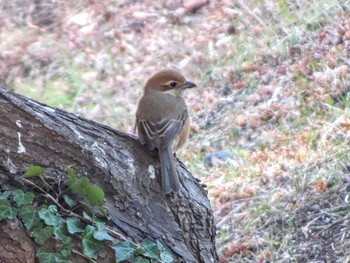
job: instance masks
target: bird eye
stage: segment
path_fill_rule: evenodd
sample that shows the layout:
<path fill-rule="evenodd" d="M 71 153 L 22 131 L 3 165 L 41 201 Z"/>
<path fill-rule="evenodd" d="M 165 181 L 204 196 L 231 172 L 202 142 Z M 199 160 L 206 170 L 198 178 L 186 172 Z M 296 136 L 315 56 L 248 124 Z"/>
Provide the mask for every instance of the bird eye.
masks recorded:
<path fill-rule="evenodd" d="M 177 83 L 175 82 L 171 82 L 169 85 L 173 88 L 175 88 L 177 85 Z"/>

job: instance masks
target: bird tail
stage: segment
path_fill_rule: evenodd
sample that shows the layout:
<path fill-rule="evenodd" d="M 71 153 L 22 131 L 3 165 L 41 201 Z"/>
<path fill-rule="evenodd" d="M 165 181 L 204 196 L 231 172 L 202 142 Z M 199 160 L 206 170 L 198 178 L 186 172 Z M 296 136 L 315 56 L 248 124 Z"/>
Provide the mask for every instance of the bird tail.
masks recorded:
<path fill-rule="evenodd" d="M 165 194 L 169 194 L 171 191 L 175 192 L 179 192 L 180 184 L 179 179 L 174 161 L 173 154 L 171 150 L 169 149 L 172 147 L 168 147 L 165 149 L 160 149 L 159 151 L 159 155 L 161 167 L 162 181 L 162 187 Z"/>

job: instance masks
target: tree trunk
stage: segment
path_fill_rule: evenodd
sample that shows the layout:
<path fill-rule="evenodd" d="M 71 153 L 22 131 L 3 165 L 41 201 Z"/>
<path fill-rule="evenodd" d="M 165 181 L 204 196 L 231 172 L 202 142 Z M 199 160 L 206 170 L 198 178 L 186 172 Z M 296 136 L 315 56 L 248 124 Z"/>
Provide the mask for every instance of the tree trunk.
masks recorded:
<path fill-rule="evenodd" d="M 181 259 L 185 262 L 216 262 L 218 258 L 215 248 L 215 230 L 211 207 L 205 191 L 180 162 L 176 162 L 182 187 L 179 193 L 171 195 L 164 195 L 161 188 L 158 158 L 156 152 L 151 152 L 139 143 L 135 136 L 114 130 L 109 127 L 83 118 L 77 115 L 44 105 L 4 89 L 0 88 L 0 185 L 10 185 L 13 178 L 22 173 L 31 165 L 39 165 L 45 168 L 47 173 L 58 176 L 69 166 L 73 166 L 78 175 L 83 175 L 89 177 L 91 181 L 101 187 L 105 193 L 105 206 L 110 219 L 110 226 L 135 242 L 139 242 L 146 238 L 160 241 L 167 246 L 177 259 Z"/>

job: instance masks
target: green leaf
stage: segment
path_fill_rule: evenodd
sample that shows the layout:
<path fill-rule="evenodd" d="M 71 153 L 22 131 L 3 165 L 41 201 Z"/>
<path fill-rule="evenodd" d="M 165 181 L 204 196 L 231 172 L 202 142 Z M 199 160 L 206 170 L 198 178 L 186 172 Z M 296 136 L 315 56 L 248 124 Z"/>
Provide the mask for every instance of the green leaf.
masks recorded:
<path fill-rule="evenodd" d="M 149 263 L 151 262 L 147 259 L 139 256 L 135 258 L 132 262 L 133 263 Z"/>
<path fill-rule="evenodd" d="M 64 202 L 65 201 L 68 205 L 68 206 L 72 208 L 73 207 L 77 204 L 76 202 L 67 195 L 63 195 Z"/>
<path fill-rule="evenodd" d="M 58 211 L 57 206 L 55 205 L 49 205 L 48 208 L 49 211 L 53 213 L 57 213 Z"/>
<path fill-rule="evenodd" d="M 9 201 L 7 200 L 0 200 L 0 221 L 4 219 L 12 219 L 16 217 L 18 210 L 16 208 L 12 207 Z"/>
<path fill-rule="evenodd" d="M 56 214 L 55 209 L 57 212 L 57 206 L 56 209 L 53 207 L 56 207 L 52 205 L 47 209 L 48 208 L 44 208 L 40 209 L 39 213 L 39 217 L 44 220 L 45 224 L 57 227 L 63 222 L 60 216 Z"/>
<path fill-rule="evenodd" d="M 145 256 L 152 259 L 159 260 L 160 252 L 158 248 L 156 243 L 148 239 L 145 239 L 142 243 L 141 247 L 146 251 L 142 254 Z"/>
<path fill-rule="evenodd" d="M 74 194 L 78 194 L 85 197 L 86 195 L 86 191 L 89 185 L 92 185 L 87 177 L 80 177 L 82 178 L 74 177 L 70 177 L 67 182 L 67 185 Z"/>
<path fill-rule="evenodd" d="M 168 250 L 165 249 L 161 251 L 160 256 L 161 261 L 165 263 L 170 263 L 174 262 L 173 256 L 172 255 Z"/>
<path fill-rule="evenodd" d="M 99 186 L 90 184 L 86 189 L 86 196 L 88 200 L 92 206 L 103 206 L 104 202 L 105 195 L 103 191 Z"/>
<path fill-rule="evenodd" d="M 32 165 L 34 166 L 30 166 L 24 174 L 24 178 L 29 178 L 41 176 L 45 171 L 46 170 L 43 167 L 39 166 Z"/>
<path fill-rule="evenodd" d="M 117 262 L 121 262 L 129 259 L 133 257 L 134 255 L 134 253 L 137 248 L 137 246 L 130 242 L 126 241 L 123 241 L 118 243 L 112 247 L 115 251 L 115 255 L 116 259 Z"/>
<path fill-rule="evenodd" d="M 292 21 L 292 17 L 288 9 L 287 2 L 287 0 L 278 0 L 278 3 L 282 14 L 290 21 Z"/>
<path fill-rule="evenodd" d="M 84 255 L 85 255 L 91 258 L 96 259 L 98 250 L 101 249 L 102 245 L 103 244 L 95 239 L 94 239 L 93 235 L 96 230 L 95 226 L 87 225 L 85 229 L 82 241 L 83 251 Z"/>
<path fill-rule="evenodd" d="M 83 211 L 83 217 L 88 220 L 92 222 L 95 221 L 93 219 L 87 212 Z"/>
<path fill-rule="evenodd" d="M 108 218 L 108 214 L 106 210 L 105 211 L 104 207 L 100 206 L 99 208 L 100 216 L 105 218 L 105 222 Z"/>
<path fill-rule="evenodd" d="M 81 233 L 85 231 L 81 228 L 82 223 L 80 219 L 76 217 L 69 217 L 66 219 L 67 229 L 70 234 Z"/>
<path fill-rule="evenodd" d="M 330 96 L 328 96 L 327 100 L 327 104 L 331 106 L 335 106 L 333 105 L 335 104 L 333 98 Z"/>
<path fill-rule="evenodd" d="M 0 195 L 0 200 L 7 199 L 11 196 L 12 192 L 13 191 L 3 191 L 5 192 L 1 192 Z"/>
<path fill-rule="evenodd" d="M 71 255 L 73 247 L 72 240 L 72 238 L 71 237 L 67 235 L 67 232 L 64 225 L 62 225 L 58 227 L 54 227 L 54 234 L 56 239 L 60 241 L 62 250 L 60 252 L 63 256 L 68 257 Z"/>
<path fill-rule="evenodd" d="M 56 227 L 54 227 L 54 234 L 56 238 L 56 239 L 60 240 L 63 244 L 71 244 L 72 240 L 69 236 L 66 235 L 66 233 L 65 229 L 62 224 L 62 226 Z"/>
<path fill-rule="evenodd" d="M 73 193 L 78 193 L 80 188 L 79 182 L 79 178 L 75 177 L 73 177 L 71 176 L 67 181 L 67 185 Z"/>
<path fill-rule="evenodd" d="M 24 193 L 22 190 L 18 189 L 17 189 L 13 191 L 13 198 L 19 208 L 20 207 L 26 205 L 31 205 L 34 199 L 34 195 L 32 192 L 28 192 Z"/>
<path fill-rule="evenodd" d="M 105 195 L 102 189 L 96 185 L 92 184 L 88 178 L 84 176 L 79 178 L 76 176 L 75 172 L 73 173 L 74 170 L 70 170 L 69 175 L 71 176 L 70 177 L 67 181 L 67 185 L 72 192 L 86 198 L 91 206 L 96 206 L 103 207 Z"/>
<path fill-rule="evenodd" d="M 35 242 L 41 245 L 44 245 L 47 240 L 53 236 L 54 231 L 54 227 L 50 226 L 47 226 L 43 228 L 42 227 L 38 227 L 33 229 L 32 233 Z"/>
<path fill-rule="evenodd" d="M 72 253 L 73 249 L 72 245 L 65 245 L 61 251 L 60 252 L 63 256 L 68 258 Z"/>
<path fill-rule="evenodd" d="M 140 249 L 139 247 L 135 249 L 134 254 L 137 255 L 145 255 L 143 254 L 147 251 L 145 249 L 141 248 Z"/>
<path fill-rule="evenodd" d="M 159 251 L 163 250 L 165 248 L 163 244 L 158 240 L 156 240 L 157 247 Z"/>
<path fill-rule="evenodd" d="M 36 255 L 38 258 L 40 263 L 71 263 L 68 259 L 62 256 L 61 254 L 57 253 L 48 252 L 48 251 L 42 248 L 41 248 L 37 251 Z"/>
<path fill-rule="evenodd" d="M 19 211 L 19 216 L 25 226 L 27 230 L 30 230 L 41 221 L 40 220 L 38 213 L 38 209 L 30 205 L 25 205 L 27 206 L 22 206 Z"/>
<path fill-rule="evenodd" d="M 67 167 L 66 169 L 66 173 L 71 177 L 77 177 L 77 175 L 75 171 L 72 167 Z"/>
<path fill-rule="evenodd" d="M 80 179 L 79 185 L 80 183 L 80 185 L 83 190 L 82 195 L 83 193 L 85 196 L 85 192 L 87 188 L 91 185 L 89 178 L 88 178 L 84 176 L 78 179 Z"/>
<path fill-rule="evenodd" d="M 170 263 L 174 261 L 172 254 L 167 250 L 166 249 L 162 243 L 158 240 L 156 240 L 157 247 L 160 252 L 161 250 L 160 255 L 160 257 L 161 261 L 166 263 Z"/>
<path fill-rule="evenodd" d="M 110 236 L 106 230 L 106 228 L 105 223 L 100 222 L 96 222 L 97 231 L 95 231 L 93 235 L 95 239 L 100 241 L 107 240 L 112 241 L 114 240 L 112 236 Z"/>

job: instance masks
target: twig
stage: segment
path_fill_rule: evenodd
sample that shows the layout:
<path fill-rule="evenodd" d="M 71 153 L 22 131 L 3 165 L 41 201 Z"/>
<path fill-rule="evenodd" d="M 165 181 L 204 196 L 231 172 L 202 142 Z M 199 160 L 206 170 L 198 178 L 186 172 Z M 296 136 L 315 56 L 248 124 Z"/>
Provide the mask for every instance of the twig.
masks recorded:
<path fill-rule="evenodd" d="M 76 213 L 66 209 L 51 195 L 49 193 L 33 182 L 24 178 L 21 178 L 24 182 L 33 186 L 45 194 L 45 197 L 53 201 L 57 206 L 62 211 L 68 215 L 77 217 L 78 218 L 87 223 L 94 223 L 94 222 L 77 214 Z M 113 229 L 107 226 L 105 226 L 106 231 L 110 234 L 115 237 L 131 243 L 138 247 L 139 245 L 130 240 L 129 240 L 124 236 Z M 89 258 L 77 251 L 72 250 L 74 251 L 73 252 L 87 258 L 92 262 L 97 263 L 97 262 Z"/>
<path fill-rule="evenodd" d="M 238 1 L 238 4 L 242 7 L 253 17 L 264 27 L 266 27 L 265 23 L 247 6 L 241 1 Z"/>
<path fill-rule="evenodd" d="M 24 178 L 21 179 L 24 181 L 24 182 L 33 186 L 45 194 L 45 197 L 53 201 L 59 208 L 61 210 L 68 215 L 77 217 L 78 218 L 87 223 L 94 223 L 94 222 L 84 217 L 63 207 L 53 196 L 49 194 L 43 189 L 39 186 L 31 181 Z M 123 240 L 127 240 L 127 238 L 122 235 L 111 228 L 107 226 L 106 227 L 106 231 L 110 234 Z M 138 245 L 136 244 L 132 242 L 133 244 Z M 130 239 L 129 242 L 131 242 Z"/>
<path fill-rule="evenodd" d="M 340 0 L 338 0 L 338 2 L 340 6 L 343 10 L 343 11 L 347 11 L 348 10 L 345 4 L 346 3 Z"/>
<path fill-rule="evenodd" d="M 108 226 L 106 226 L 106 230 L 108 233 L 120 238 L 121 239 L 125 241 L 128 241 L 136 245 L 138 245 L 134 243 L 129 240 L 121 234 L 117 232 L 113 229 Z"/>
<path fill-rule="evenodd" d="M 24 181 L 24 182 L 33 186 L 45 194 L 45 197 L 53 201 L 59 208 L 61 210 L 64 212 L 68 215 L 72 215 L 79 218 L 85 222 L 87 221 L 87 219 L 65 208 L 51 195 L 46 191 L 36 184 L 31 181 L 24 178 L 21 179 Z"/>
<path fill-rule="evenodd" d="M 347 216 L 342 217 L 337 220 L 336 220 L 328 227 L 333 227 L 333 226 L 342 222 L 349 219 L 349 215 L 345 215 Z"/>
<path fill-rule="evenodd" d="M 74 249 L 73 248 L 72 252 L 90 261 L 91 262 L 96 263 L 98 262 L 93 259 L 85 255 Z"/>
<path fill-rule="evenodd" d="M 44 185 L 50 189 L 57 195 L 57 194 L 54 190 L 48 182 L 47 184 L 47 181 L 42 177 L 44 176 L 39 176 L 39 177 L 44 184 Z"/>
<path fill-rule="evenodd" d="M 232 218 L 234 214 L 235 215 L 237 216 L 238 211 L 240 211 L 242 207 L 243 208 L 246 204 L 244 203 L 242 203 L 236 207 L 220 220 L 216 222 L 216 227 L 219 228 L 224 224 L 231 218 Z"/>
<path fill-rule="evenodd" d="M 342 217 L 336 220 L 329 224 L 323 225 L 317 225 L 310 228 L 314 230 L 326 229 L 330 228 L 350 218 L 349 217 L 348 215 L 343 217 Z M 314 219 L 312 221 L 308 223 L 306 227 L 308 227 L 314 220 L 315 222 L 315 219 L 319 219 L 319 217 L 317 217 Z"/>

